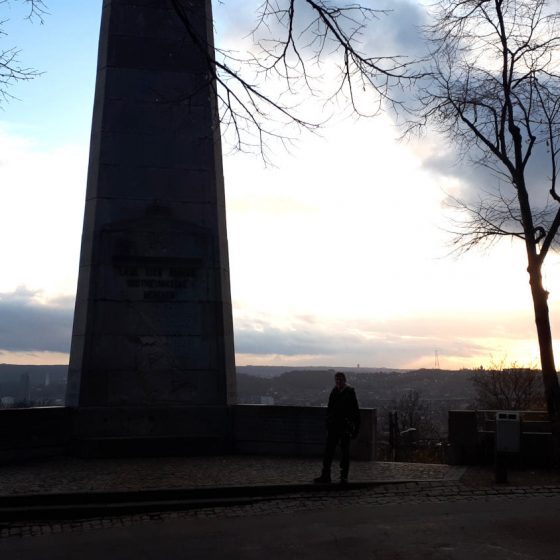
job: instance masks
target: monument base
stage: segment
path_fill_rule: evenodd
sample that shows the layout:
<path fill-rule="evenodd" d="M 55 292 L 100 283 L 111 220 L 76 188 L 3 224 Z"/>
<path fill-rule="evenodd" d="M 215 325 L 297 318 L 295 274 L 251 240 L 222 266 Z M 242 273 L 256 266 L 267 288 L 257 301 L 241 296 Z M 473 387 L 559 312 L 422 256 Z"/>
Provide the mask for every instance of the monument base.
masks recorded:
<path fill-rule="evenodd" d="M 179 406 L 175 407 L 84 407 L 73 410 L 72 454 L 82 457 L 153 456 L 173 455 L 178 456 L 220 454 L 229 453 L 232 447 L 231 418 L 231 408 L 226 406 Z"/>
<path fill-rule="evenodd" d="M 98 458 L 138 457 L 195 456 L 201 456 L 222 455 L 230 452 L 231 444 L 227 438 L 214 438 L 171 436 L 136 436 L 134 437 L 114 437 L 98 438 L 76 439 L 72 441 L 71 455 L 85 459 Z"/>

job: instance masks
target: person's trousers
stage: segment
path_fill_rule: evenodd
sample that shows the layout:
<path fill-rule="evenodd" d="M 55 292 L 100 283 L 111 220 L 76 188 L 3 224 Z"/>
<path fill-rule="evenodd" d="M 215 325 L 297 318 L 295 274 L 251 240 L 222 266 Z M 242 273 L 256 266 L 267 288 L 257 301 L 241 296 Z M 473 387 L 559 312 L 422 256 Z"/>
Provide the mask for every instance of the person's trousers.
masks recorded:
<path fill-rule="evenodd" d="M 331 466 L 337 446 L 340 444 L 341 453 L 340 464 L 340 475 L 341 479 L 347 479 L 348 477 L 350 457 L 350 435 L 346 433 L 332 430 L 329 430 L 327 436 L 325 451 L 323 461 L 323 476 L 330 476 Z"/>

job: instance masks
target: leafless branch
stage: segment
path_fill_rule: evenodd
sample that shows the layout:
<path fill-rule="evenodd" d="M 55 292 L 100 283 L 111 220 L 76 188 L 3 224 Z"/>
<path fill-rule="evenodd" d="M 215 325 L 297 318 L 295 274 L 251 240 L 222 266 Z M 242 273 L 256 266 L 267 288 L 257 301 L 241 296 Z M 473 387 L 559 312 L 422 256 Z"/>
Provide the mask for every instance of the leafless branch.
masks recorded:
<path fill-rule="evenodd" d="M 540 263 L 554 243 L 560 226 L 560 212 L 548 210 L 544 215 L 538 209 L 538 201 L 546 197 L 534 191 L 536 187 L 527 183 L 526 168 L 536 149 L 546 148 L 549 158 L 549 194 L 554 201 L 560 203 L 556 188 L 559 149 L 560 115 L 560 68 L 552 53 L 560 46 L 560 22 L 558 14 L 547 9 L 547 0 L 439 0 L 434 11 L 434 23 L 425 29 L 427 38 L 431 44 L 431 75 L 420 86 L 416 105 L 406 126 L 407 133 L 420 132 L 429 127 L 448 137 L 462 154 L 468 154 L 474 162 L 489 167 L 512 187 L 512 196 L 486 197 L 474 205 L 454 200 L 454 207 L 463 209 L 468 217 L 455 232 L 454 243 L 463 250 L 471 248 L 493 237 L 514 236 L 540 247 Z M 505 227 L 513 205 L 517 206 L 515 220 L 516 228 Z M 547 216 L 547 222 L 535 223 L 535 219 Z M 459 242 L 457 235 L 462 236 L 464 241 Z"/>
<path fill-rule="evenodd" d="M 539 371 L 533 368 L 521 367 L 514 363 L 506 367 L 503 362 L 499 364 L 494 364 L 489 369 L 478 371 L 472 375 L 471 380 L 474 386 L 476 395 L 475 406 L 480 409 L 499 410 L 537 410 L 543 408 L 544 402 L 542 389 L 539 383 Z"/>
<path fill-rule="evenodd" d="M 299 136 L 302 130 L 315 131 L 326 121 L 303 117 L 302 102 L 311 97 L 320 98 L 326 103 L 343 97 L 355 113 L 362 116 L 377 114 L 383 102 L 398 106 L 399 102 L 392 94 L 392 88 L 421 77 L 412 70 L 413 61 L 397 56 L 372 57 L 361 51 L 364 35 L 374 21 L 388 14 L 385 10 L 376 10 L 357 3 L 337 2 L 326 0 L 263 0 L 257 12 L 257 19 L 251 34 L 253 49 L 246 53 L 240 54 L 221 48 L 210 49 L 198 38 L 191 22 L 188 3 L 184 0 L 172 0 L 173 5 L 191 38 L 207 56 L 210 82 L 216 86 L 223 134 L 232 133 L 234 148 L 245 151 L 258 151 L 269 161 L 267 140 L 276 139 L 287 144 Z M 330 82 L 335 84 L 331 91 L 326 91 L 328 84 L 321 80 L 320 70 L 323 65 L 336 66 L 339 74 Z M 373 93 L 378 104 L 369 111 L 363 109 L 359 101 L 364 91 Z"/>
<path fill-rule="evenodd" d="M 31 80 L 40 75 L 42 73 L 30 67 L 22 66 L 19 60 L 20 50 L 14 46 L 0 51 L 0 100 L 7 101 L 15 97 L 10 93 L 10 87 L 18 82 Z M 42 0 L 18 0 L 28 6 L 28 12 L 25 18 L 31 21 L 37 21 L 42 24 L 47 13 L 46 6 Z M 0 36 L 6 35 L 3 29 L 6 19 L 0 22 Z M 0 0 L 0 6 L 3 4 L 9 4 L 11 0 Z"/>
<path fill-rule="evenodd" d="M 524 239 L 524 234 L 518 209 L 515 204 L 515 200 L 506 198 L 503 193 L 486 193 L 474 203 L 469 203 L 455 197 L 448 195 L 446 203 L 449 208 L 457 211 L 457 217 L 450 218 L 451 247 L 454 253 L 463 254 L 479 246 L 488 247 L 501 238 L 508 237 L 514 237 Z"/>

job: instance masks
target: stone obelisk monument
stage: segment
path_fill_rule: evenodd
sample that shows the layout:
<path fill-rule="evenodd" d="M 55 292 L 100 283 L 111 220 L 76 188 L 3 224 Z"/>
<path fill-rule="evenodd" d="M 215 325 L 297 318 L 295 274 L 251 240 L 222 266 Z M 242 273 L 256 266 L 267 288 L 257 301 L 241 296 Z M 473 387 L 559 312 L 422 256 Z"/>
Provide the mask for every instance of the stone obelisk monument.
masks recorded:
<path fill-rule="evenodd" d="M 67 406 L 73 408 L 75 437 L 93 453 L 134 447 L 166 449 L 178 445 L 184 452 L 223 448 L 228 438 L 228 407 L 235 399 L 234 355 L 222 161 L 216 94 L 208 61 L 213 52 L 211 0 L 185 0 L 182 5 L 189 23 L 186 27 L 169 0 L 104 0 L 101 28 L 82 247 L 68 381 Z"/>

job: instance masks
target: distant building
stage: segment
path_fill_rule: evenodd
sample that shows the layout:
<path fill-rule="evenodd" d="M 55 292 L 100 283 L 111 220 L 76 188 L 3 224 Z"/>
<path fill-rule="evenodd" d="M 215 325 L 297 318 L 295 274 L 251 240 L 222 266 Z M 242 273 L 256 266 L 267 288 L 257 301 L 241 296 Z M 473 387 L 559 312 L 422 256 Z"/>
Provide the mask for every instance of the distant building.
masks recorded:
<path fill-rule="evenodd" d="M 18 398 L 24 403 L 29 403 L 30 399 L 30 376 L 28 372 L 24 372 L 26 373 L 21 374 L 19 378 L 19 393 Z"/>
<path fill-rule="evenodd" d="M 15 398 L 10 396 L 4 396 L 6 397 L 1 397 L 0 402 L 2 408 L 9 408 L 14 406 L 15 402 Z"/>

